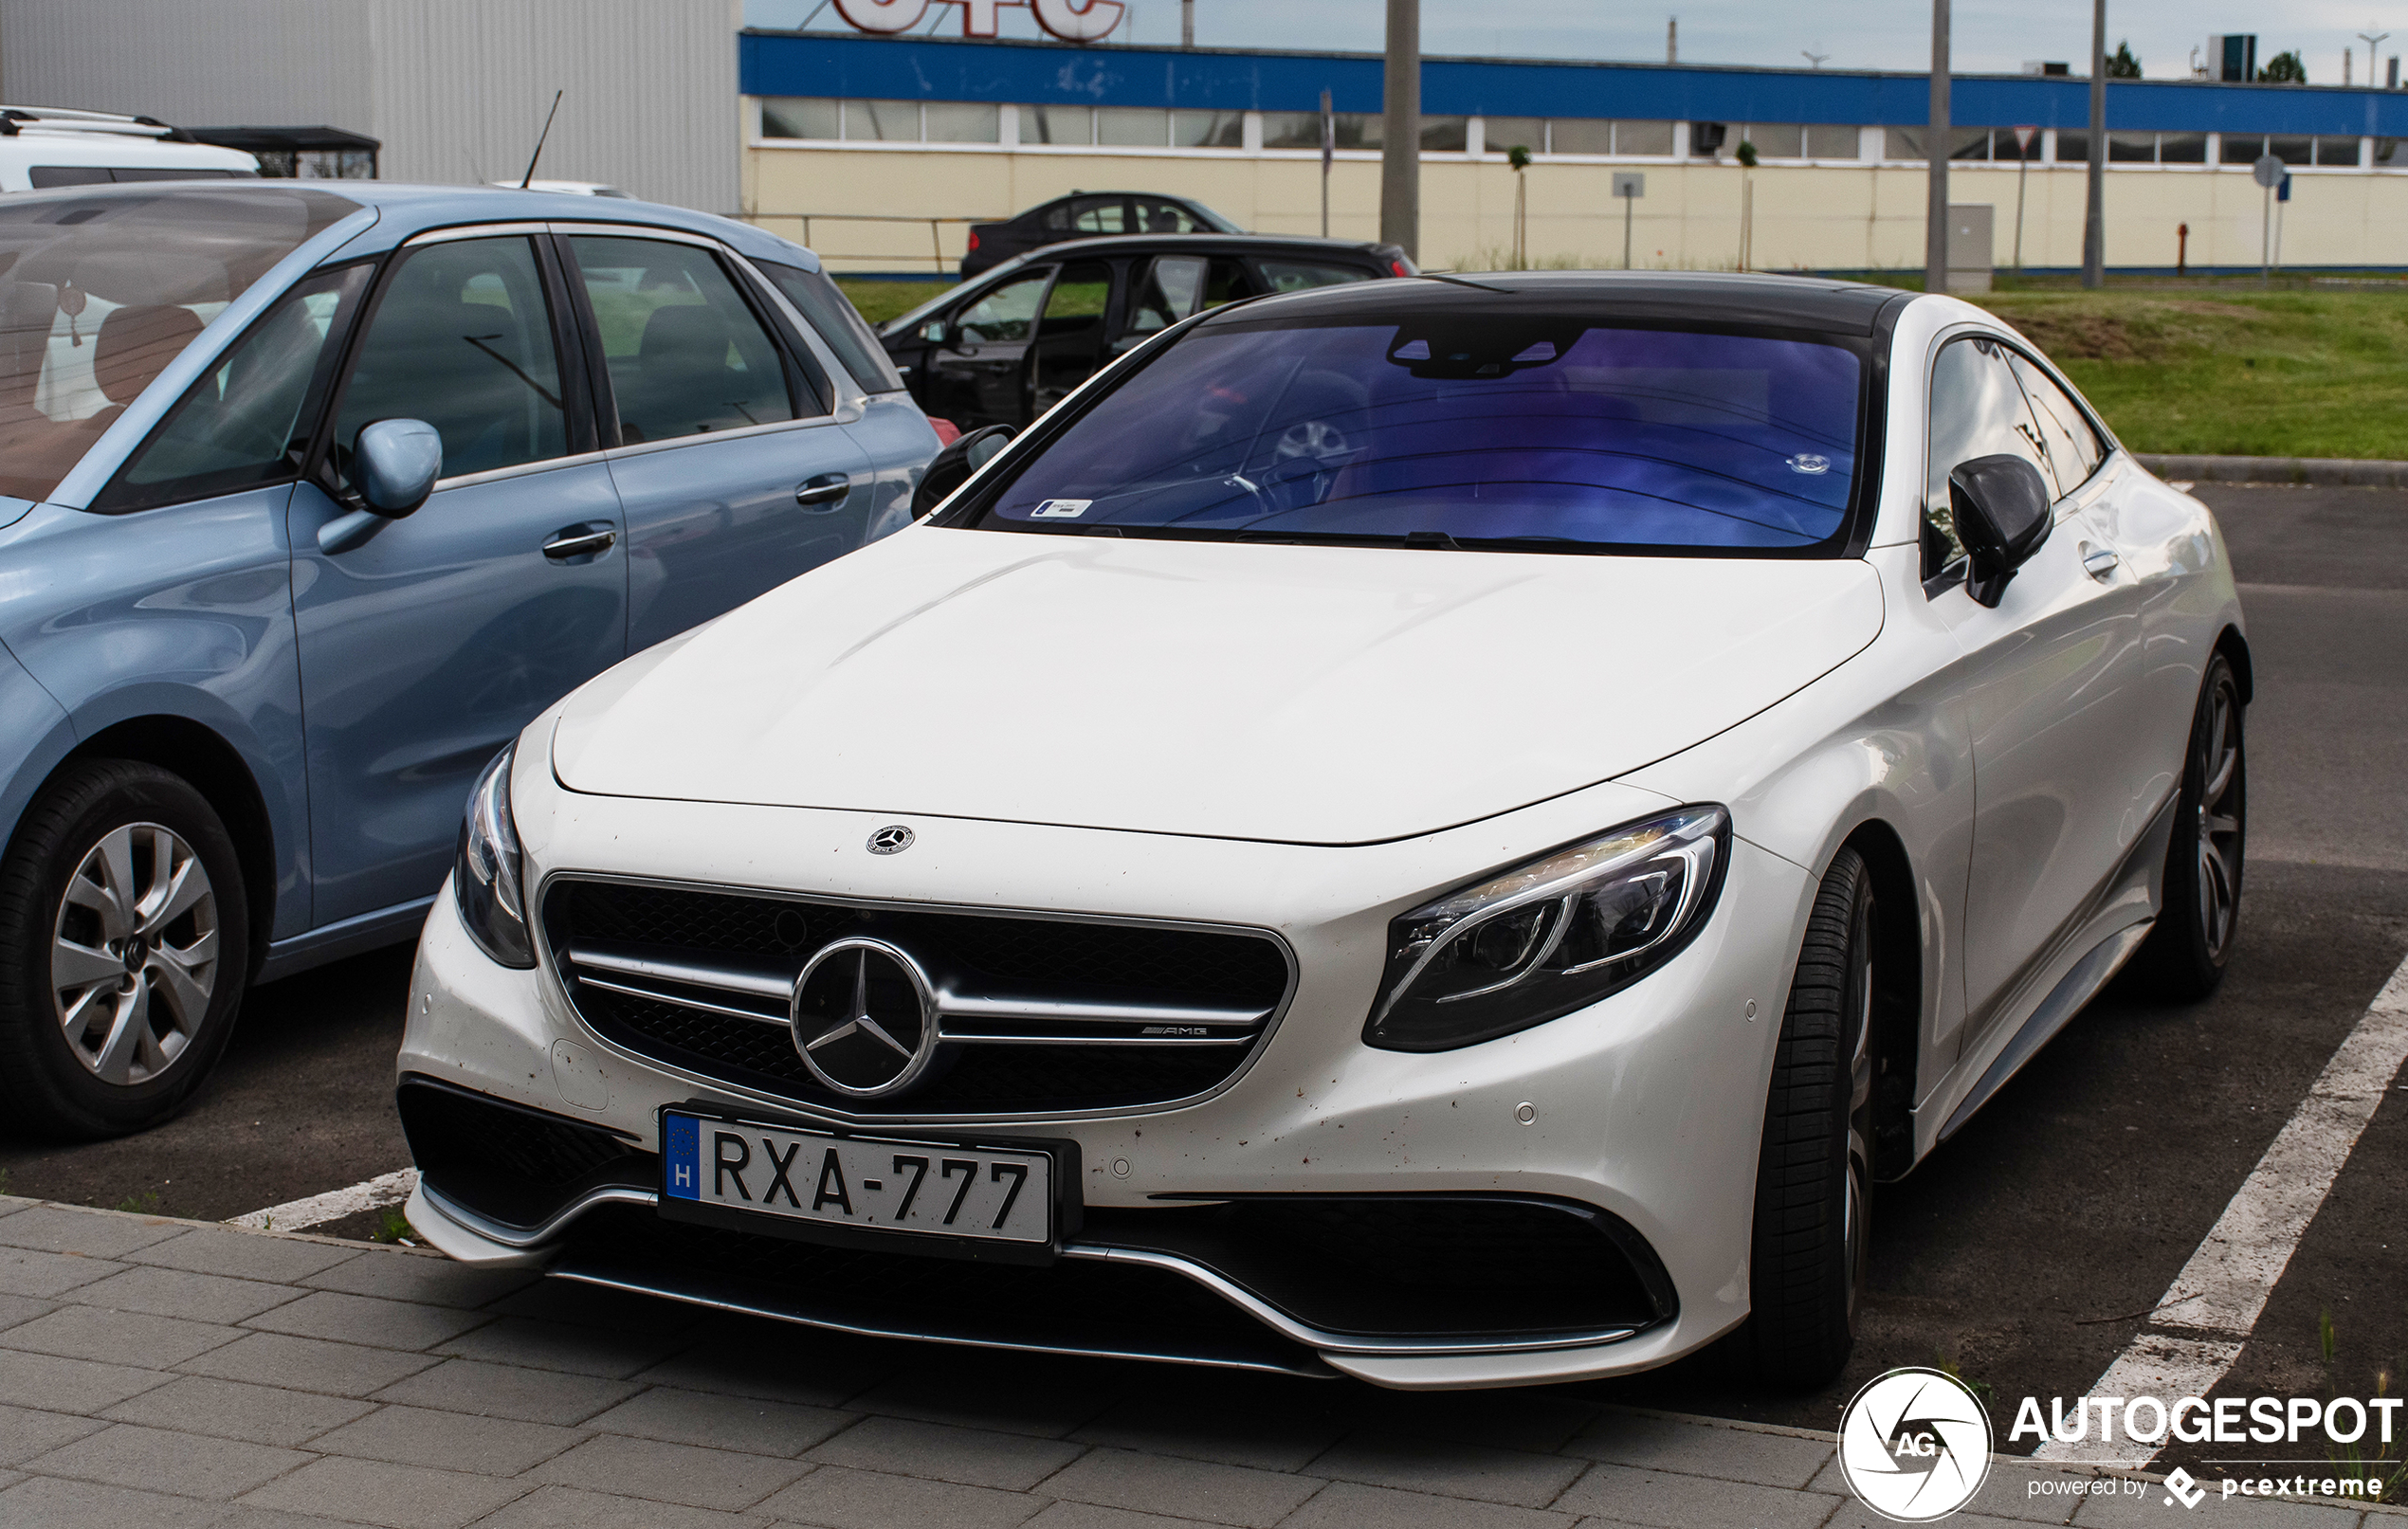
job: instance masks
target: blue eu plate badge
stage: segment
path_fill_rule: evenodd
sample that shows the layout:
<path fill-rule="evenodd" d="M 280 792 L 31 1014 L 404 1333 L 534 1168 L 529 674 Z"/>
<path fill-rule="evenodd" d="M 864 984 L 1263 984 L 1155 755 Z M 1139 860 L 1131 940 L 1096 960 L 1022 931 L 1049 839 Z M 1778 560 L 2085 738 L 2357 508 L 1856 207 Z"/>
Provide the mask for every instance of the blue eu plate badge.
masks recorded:
<path fill-rule="evenodd" d="M 663 1138 L 665 1163 L 665 1192 L 672 1197 L 697 1200 L 700 1196 L 699 1122 L 694 1118 L 671 1114 L 666 1118 Z"/>

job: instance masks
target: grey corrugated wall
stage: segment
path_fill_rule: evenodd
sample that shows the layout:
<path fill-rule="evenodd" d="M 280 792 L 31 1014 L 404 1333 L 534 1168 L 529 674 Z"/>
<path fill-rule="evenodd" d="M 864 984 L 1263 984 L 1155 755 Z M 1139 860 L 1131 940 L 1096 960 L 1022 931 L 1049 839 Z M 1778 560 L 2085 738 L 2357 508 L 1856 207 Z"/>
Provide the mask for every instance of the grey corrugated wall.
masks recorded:
<path fill-rule="evenodd" d="M 738 210 L 740 150 L 736 45 L 740 0 L 0 0 L 0 92 L 9 101 L 140 113 L 192 125 L 334 125 L 381 138 L 385 179 L 456 183 L 519 177 L 556 90 L 566 92 L 538 173 L 549 177 L 611 182 L 647 198 L 724 213 Z"/>

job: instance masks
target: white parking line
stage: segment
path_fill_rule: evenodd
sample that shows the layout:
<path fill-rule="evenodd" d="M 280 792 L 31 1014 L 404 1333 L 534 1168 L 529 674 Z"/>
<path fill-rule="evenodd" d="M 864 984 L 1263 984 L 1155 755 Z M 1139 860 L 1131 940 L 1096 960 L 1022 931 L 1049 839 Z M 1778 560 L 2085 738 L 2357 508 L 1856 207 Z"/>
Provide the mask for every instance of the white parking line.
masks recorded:
<path fill-rule="evenodd" d="M 417 1184 L 418 1172 L 410 1167 L 362 1183 L 230 1218 L 227 1224 L 257 1229 L 299 1230 L 331 1222 L 357 1212 L 397 1204 L 409 1198 Z"/>
<path fill-rule="evenodd" d="M 2143 1330 L 2100 1377 L 2089 1393 L 2091 1398 L 2153 1396 L 2164 1401 L 2208 1393 L 2236 1361 L 2278 1280 L 2390 1085 L 2408 1058 L 2408 960 L 2402 960 L 2164 1295 Z M 2160 1447 L 2120 1435 L 2116 1439 L 2068 1444 L 2052 1439 L 2034 1452 L 2036 1460 L 2066 1462 L 2128 1449 L 2146 1458 Z"/>

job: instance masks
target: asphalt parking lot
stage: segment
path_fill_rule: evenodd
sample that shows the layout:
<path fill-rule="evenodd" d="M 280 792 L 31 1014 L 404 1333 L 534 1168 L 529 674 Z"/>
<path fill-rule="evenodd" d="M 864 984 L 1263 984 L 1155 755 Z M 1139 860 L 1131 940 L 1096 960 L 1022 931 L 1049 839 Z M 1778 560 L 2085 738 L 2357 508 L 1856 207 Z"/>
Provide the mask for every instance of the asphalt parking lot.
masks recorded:
<path fill-rule="evenodd" d="M 2203 485 L 2230 541 L 2251 623 L 2257 693 L 2249 719 L 2252 808 L 2242 935 L 2223 991 L 2206 1005 L 2166 1008 L 2110 989 L 1943 1151 L 1875 1200 L 1874 1276 L 1856 1359 L 1841 1383 L 1811 1398 L 1754 1394 L 1726 1354 L 1710 1353 L 1651 1375 L 1576 1389 L 1585 1397 L 1800 1427 L 1831 1428 L 1857 1385 L 1887 1368 L 1946 1359 L 2000 1399 L 2000 1428 L 2020 1397 L 2080 1396 L 2132 1338 L 2408 948 L 2408 492 Z M 399 950 L 353 960 L 264 989 L 253 996 L 218 1078 L 186 1117 L 137 1139 L 67 1148 L 0 1140 L 7 1193 L 216 1220 L 369 1179 L 408 1162 L 390 1093 L 410 959 Z M 2397 1395 L 2408 1344 L 2408 1090 L 2397 1080 L 2287 1269 L 2221 1394 L 2372 1393 L 2381 1371 Z M 2340 1352 L 2328 1374 L 2317 1339 L 2320 1315 L 2329 1312 Z M 2209 1476 L 2216 1464 L 2177 1450 L 2160 1458 Z M 373 1214 L 318 1229 L 364 1234 Z"/>

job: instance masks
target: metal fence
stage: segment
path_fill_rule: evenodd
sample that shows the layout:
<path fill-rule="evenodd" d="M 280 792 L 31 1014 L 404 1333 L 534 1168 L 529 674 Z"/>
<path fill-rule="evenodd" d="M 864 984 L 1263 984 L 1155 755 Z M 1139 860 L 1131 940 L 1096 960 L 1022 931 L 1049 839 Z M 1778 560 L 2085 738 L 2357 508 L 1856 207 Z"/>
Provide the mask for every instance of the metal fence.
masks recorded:
<path fill-rule="evenodd" d="M 758 225 L 800 222 L 801 231 L 798 241 L 827 261 L 906 260 L 915 264 L 921 258 L 930 259 L 933 268 L 941 274 L 958 264 L 965 251 L 946 252 L 942 230 L 946 225 L 963 225 L 991 220 L 963 216 L 925 217 L 900 215 L 860 214 L 757 210 L 739 214 L 741 220 Z M 929 253 L 925 256 L 897 254 L 894 250 L 850 251 L 826 248 L 812 238 L 813 224 L 897 224 L 925 227 L 929 240 Z"/>

